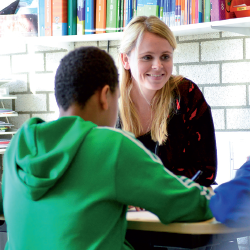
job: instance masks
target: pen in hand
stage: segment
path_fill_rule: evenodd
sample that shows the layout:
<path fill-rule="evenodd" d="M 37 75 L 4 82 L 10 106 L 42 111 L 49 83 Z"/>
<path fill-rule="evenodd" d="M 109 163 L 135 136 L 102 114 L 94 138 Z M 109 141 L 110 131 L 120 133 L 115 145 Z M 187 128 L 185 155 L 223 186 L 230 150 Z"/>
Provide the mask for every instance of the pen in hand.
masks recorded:
<path fill-rule="evenodd" d="M 196 174 L 190 179 L 193 181 L 199 180 L 197 179 L 202 175 L 203 171 L 199 170 L 198 170 Z"/>

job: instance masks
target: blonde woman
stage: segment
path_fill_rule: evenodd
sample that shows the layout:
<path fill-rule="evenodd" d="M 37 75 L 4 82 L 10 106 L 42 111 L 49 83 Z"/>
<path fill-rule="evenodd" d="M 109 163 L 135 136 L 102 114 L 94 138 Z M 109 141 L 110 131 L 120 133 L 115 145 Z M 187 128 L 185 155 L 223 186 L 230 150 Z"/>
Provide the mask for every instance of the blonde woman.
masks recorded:
<path fill-rule="evenodd" d="M 196 181 L 200 184 L 205 186 L 209 186 L 215 181 L 217 166 L 217 159 L 214 127 L 210 108 L 198 86 L 188 79 L 178 76 L 172 75 L 173 67 L 173 58 L 175 49 L 177 44 L 173 34 L 166 24 L 158 18 L 154 16 L 146 17 L 142 15 L 131 20 L 124 32 L 123 38 L 120 45 L 120 71 L 121 75 L 120 86 L 120 109 L 119 120 L 117 126 L 127 131 L 134 133 L 137 138 L 150 150 L 158 155 L 161 159 L 165 167 L 178 175 L 183 175 L 191 178 L 200 172 L 201 174 Z"/>

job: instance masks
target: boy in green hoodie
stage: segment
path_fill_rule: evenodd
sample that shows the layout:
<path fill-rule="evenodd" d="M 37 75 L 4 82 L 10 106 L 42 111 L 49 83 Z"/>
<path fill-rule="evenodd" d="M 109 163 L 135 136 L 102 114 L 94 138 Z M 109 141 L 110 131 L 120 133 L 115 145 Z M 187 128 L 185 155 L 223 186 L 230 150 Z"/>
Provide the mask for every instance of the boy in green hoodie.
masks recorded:
<path fill-rule="evenodd" d="M 209 191 L 185 177 L 178 177 L 163 167 L 160 159 L 149 151 L 131 134 L 114 128 L 117 117 L 119 91 L 117 70 L 112 59 L 106 52 L 94 47 L 81 47 L 67 54 L 61 61 L 55 76 L 55 94 L 60 113 L 59 119 L 51 122 L 46 122 L 38 118 L 32 118 L 24 123 L 12 140 L 4 156 L 3 193 L 4 213 L 7 225 L 8 239 L 5 250 L 42 250 L 46 249 L 61 250 L 90 250 L 97 249 L 104 250 L 133 249 L 130 245 L 126 243 L 125 238 L 127 224 L 126 219 L 127 206 L 131 205 L 144 208 L 156 214 L 164 224 L 176 221 L 200 221 L 212 218 L 211 212 L 208 206 L 210 195 Z"/>

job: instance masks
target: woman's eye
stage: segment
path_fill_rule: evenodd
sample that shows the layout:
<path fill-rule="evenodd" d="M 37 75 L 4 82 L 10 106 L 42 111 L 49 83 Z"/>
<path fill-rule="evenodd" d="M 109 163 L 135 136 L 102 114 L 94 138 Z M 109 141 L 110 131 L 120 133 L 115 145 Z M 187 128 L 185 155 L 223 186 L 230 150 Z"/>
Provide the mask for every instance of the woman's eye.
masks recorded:
<path fill-rule="evenodd" d="M 163 55 L 162 58 L 164 60 L 166 60 L 170 58 L 170 56 L 168 55 Z"/>
<path fill-rule="evenodd" d="M 143 59 L 146 60 L 150 60 L 151 58 L 151 56 L 144 56 Z"/>

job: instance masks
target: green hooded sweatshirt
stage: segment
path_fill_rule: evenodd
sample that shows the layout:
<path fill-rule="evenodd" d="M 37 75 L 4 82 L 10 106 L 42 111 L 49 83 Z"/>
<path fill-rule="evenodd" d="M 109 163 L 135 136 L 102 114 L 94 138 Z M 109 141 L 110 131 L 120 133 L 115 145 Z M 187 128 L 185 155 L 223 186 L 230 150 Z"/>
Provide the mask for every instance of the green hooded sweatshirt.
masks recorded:
<path fill-rule="evenodd" d="M 87 122 L 77 116 L 61 117 L 57 121 L 45 122 L 38 118 L 33 118 L 27 121 L 13 138 L 4 155 L 3 192 L 4 213 L 7 225 L 8 240 L 5 250 L 96 250 L 123 250 L 132 248 L 124 241 L 127 226 L 126 217 L 127 205 L 142 207 L 156 214 L 164 224 L 176 221 L 198 221 L 210 219 L 212 215 L 208 205 L 210 197 L 209 191 L 188 179 L 184 177 L 177 177 L 161 165 L 160 159 L 151 153 L 129 133 L 117 129 L 106 127 L 99 127 L 91 122 Z"/>

